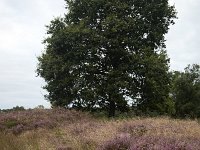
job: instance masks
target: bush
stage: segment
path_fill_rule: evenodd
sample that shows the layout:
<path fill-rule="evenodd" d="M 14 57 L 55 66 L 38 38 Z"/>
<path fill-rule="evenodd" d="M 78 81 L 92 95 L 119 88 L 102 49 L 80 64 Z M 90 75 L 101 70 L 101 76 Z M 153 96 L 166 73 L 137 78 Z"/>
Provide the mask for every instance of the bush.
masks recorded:
<path fill-rule="evenodd" d="M 129 134 L 122 134 L 112 140 L 105 142 L 102 146 L 97 149 L 98 150 L 126 150 L 130 147 L 131 139 Z"/>
<path fill-rule="evenodd" d="M 126 134 L 123 135 L 125 136 L 120 136 L 113 139 L 102 144 L 98 149 L 99 150 L 192 150 L 199 149 L 200 141 L 196 139 L 192 139 L 191 141 L 187 139 L 188 140 L 183 140 L 175 139 L 168 137 L 164 137 L 144 136 L 137 137 L 139 136 L 135 136 L 130 137 L 130 135 Z"/>
<path fill-rule="evenodd" d="M 19 124 L 17 120 L 6 120 L 2 125 L 6 127 L 7 128 L 11 128 L 18 125 Z"/>
<path fill-rule="evenodd" d="M 126 133 L 129 133 L 130 135 L 137 136 L 141 136 L 145 134 L 148 130 L 147 131 L 147 126 L 141 124 L 137 124 L 127 123 L 125 124 L 121 127 L 120 127 L 119 131 Z"/>
<path fill-rule="evenodd" d="M 40 128 L 52 129 L 53 128 L 58 126 L 62 123 L 63 124 L 71 124 L 71 123 L 84 121 L 84 119 L 90 119 L 90 117 L 88 114 L 81 112 L 71 110 L 61 109 L 54 109 L 50 110 L 40 109 L 32 109 L 34 110 L 18 111 L 13 111 L 5 113 L 1 113 L 0 116 L 0 131 L 10 131 L 15 134 L 18 134 L 24 131 L 30 130 L 34 130 Z"/>

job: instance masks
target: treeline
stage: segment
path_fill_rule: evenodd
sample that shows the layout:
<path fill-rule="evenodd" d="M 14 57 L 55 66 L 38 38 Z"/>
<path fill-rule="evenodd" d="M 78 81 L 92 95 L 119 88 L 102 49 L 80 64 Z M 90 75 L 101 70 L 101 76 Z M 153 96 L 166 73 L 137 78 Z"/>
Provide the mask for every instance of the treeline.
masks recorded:
<path fill-rule="evenodd" d="M 196 64 L 192 64 L 194 65 L 188 65 L 183 72 L 176 71 L 172 72 L 172 80 L 170 96 L 175 104 L 174 109 L 175 110 L 174 115 L 178 117 L 186 117 L 193 118 L 200 117 L 200 65 Z"/>
<path fill-rule="evenodd" d="M 200 65 L 198 64 L 191 64 L 193 65 L 189 65 L 183 70 L 185 71 L 171 71 L 170 73 L 171 79 L 169 97 L 169 101 L 168 106 L 170 106 L 170 113 L 169 113 L 165 115 L 169 115 L 173 117 L 182 118 L 199 118 L 200 116 Z M 130 107 L 131 112 L 136 115 L 158 116 L 160 113 L 153 110 L 145 111 L 147 112 L 142 111 L 136 107 L 132 106 L 134 107 Z"/>
<path fill-rule="evenodd" d="M 31 110 L 30 109 L 29 107 L 29 109 L 25 109 L 25 107 L 23 106 L 15 106 L 15 107 L 8 109 L 0 109 L 0 113 L 5 112 L 19 111 Z M 46 108 L 42 105 L 39 105 L 36 107 L 32 109 L 44 109 Z"/>
<path fill-rule="evenodd" d="M 22 106 L 15 106 L 15 107 L 8 109 L 0 109 L 0 114 L 1 112 L 5 112 L 18 111 L 24 111 L 26 109 Z"/>
<path fill-rule="evenodd" d="M 165 113 L 164 115 L 168 115 L 172 117 L 179 118 L 188 118 L 192 119 L 196 118 L 200 118 L 200 65 L 198 64 L 191 64 L 193 65 L 189 65 L 183 70 L 185 71 L 172 71 L 169 73 L 171 77 L 170 90 L 169 95 L 169 99 L 170 99 L 168 104 L 169 108 L 169 113 Z M 162 115 L 164 114 L 154 110 L 147 109 L 146 111 L 142 110 L 136 105 L 135 106 L 133 102 L 132 105 L 129 105 L 126 110 L 124 114 L 120 112 L 117 112 L 117 115 L 136 116 L 157 116 Z M 95 109 L 100 112 L 101 112 L 101 109 Z"/>

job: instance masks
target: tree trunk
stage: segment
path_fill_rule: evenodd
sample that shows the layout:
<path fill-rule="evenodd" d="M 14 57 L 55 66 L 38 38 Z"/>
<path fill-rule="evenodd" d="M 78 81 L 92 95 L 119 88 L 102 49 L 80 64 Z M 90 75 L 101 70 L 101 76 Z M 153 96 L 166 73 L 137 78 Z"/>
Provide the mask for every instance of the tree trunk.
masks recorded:
<path fill-rule="evenodd" d="M 115 115 L 116 104 L 115 103 L 113 100 L 111 100 L 109 106 L 109 117 L 114 117 Z"/>

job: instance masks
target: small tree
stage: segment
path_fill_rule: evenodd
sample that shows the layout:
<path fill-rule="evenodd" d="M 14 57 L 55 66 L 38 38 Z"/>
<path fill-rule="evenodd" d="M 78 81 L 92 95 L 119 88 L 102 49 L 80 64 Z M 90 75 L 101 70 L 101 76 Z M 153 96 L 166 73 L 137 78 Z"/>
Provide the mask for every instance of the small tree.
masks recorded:
<path fill-rule="evenodd" d="M 173 73 L 174 78 L 173 81 L 173 86 L 172 95 L 175 102 L 176 110 L 176 115 L 179 117 L 200 117 L 200 66 L 196 64 L 192 65 L 188 65 L 188 67 L 186 67 L 184 72 L 179 72 L 177 71 Z"/>
<path fill-rule="evenodd" d="M 169 25 L 174 23 L 172 19 L 175 18 L 175 14 L 174 7 L 168 5 L 168 0 L 136 0 L 132 1 L 128 0 L 66 0 L 68 12 L 63 18 L 55 18 L 48 27 L 47 33 L 49 36 L 43 41 L 46 45 L 46 49 L 42 56 L 38 58 L 39 62 L 37 72 L 40 76 L 44 78 L 47 84 L 44 88 L 50 93 L 45 97 L 55 106 L 62 106 L 66 107 L 71 106 L 77 108 L 82 108 L 90 110 L 96 107 L 108 110 L 110 116 L 114 116 L 115 110 L 126 111 L 128 105 L 127 101 L 130 100 L 142 110 L 153 110 L 161 112 L 166 112 L 168 99 L 169 87 L 168 65 L 169 61 L 164 50 L 165 46 L 165 41 L 164 36 L 168 31 Z"/>

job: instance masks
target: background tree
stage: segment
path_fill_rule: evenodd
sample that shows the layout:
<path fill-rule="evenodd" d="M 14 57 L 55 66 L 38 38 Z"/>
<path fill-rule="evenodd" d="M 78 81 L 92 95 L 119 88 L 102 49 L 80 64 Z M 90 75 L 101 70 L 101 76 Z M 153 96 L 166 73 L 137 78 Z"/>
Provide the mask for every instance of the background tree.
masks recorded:
<path fill-rule="evenodd" d="M 47 33 L 49 36 L 43 41 L 46 45 L 46 49 L 42 56 L 38 58 L 39 62 L 37 71 L 40 76 L 44 78 L 47 84 L 44 88 L 50 93 L 45 97 L 55 106 L 82 108 L 90 110 L 96 107 L 103 109 L 108 110 L 110 116 L 114 116 L 115 110 L 126 111 L 128 104 L 128 100 L 130 100 L 141 109 L 145 111 L 157 111 L 162 113 L 167 112 L 168 108 L 169 79 L 168 70 L 168 65 L 169 61 L 164 50 L 165 46 L 165 41 L 164 36 L 168 31 L 169 25 L 174 23 L 175 14 L 174 7 L 169 5 L 167 0 L 136 0 L 132 1 L 128 0 L 65 0 L 67 5 L 68 13 L 62 18 L 55 18 L 48 27 Z"/>
<path fill-rule="evenodd" d="M 18 111 L 22 111 L 27 110 L 22 106 L 16 106 L 10 109 L 3 109 L 1 110 L 0 108 L 0 112 L 5 112 Z"/>
<path fill-rule="evenodd" d="M 176 115 L 179 117 L 200 117 L 200 66 L 196 64 L 192 64 L 194 65 L 188 65 L 188 67 L 186 67 L 184 72 L 179 72 L 177 71 L 173 73 L 173 84 L 172 95 L 175 102 L 176 110 Z"/>

